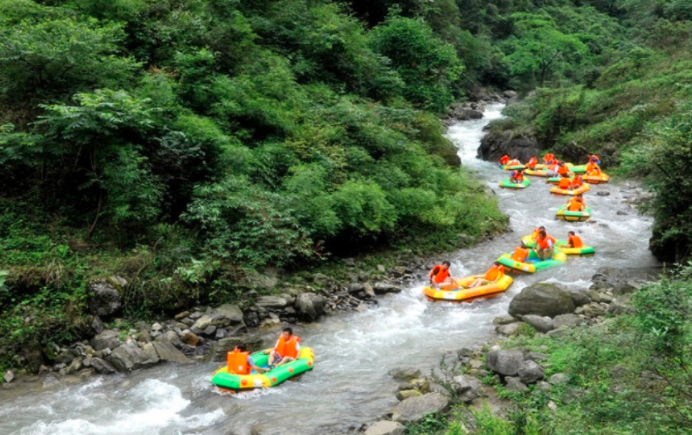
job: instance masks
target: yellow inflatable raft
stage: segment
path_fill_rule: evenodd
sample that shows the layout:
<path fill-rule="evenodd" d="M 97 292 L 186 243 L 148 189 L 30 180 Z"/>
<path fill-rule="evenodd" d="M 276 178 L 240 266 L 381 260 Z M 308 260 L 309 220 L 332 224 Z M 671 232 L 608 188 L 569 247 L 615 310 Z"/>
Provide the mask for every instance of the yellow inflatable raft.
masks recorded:
<path fill-rule="evenodd" d="M 583 179 L 586 183 L 593 184 L 604 184 L 609 182 L 609 175 L 608 175 L 604 173 L 600 173 L 602 174 L 597 176 L 591 175 L 585 175 L 584 174 Z"/>
<path fill-rule="evenodd" d="M 461 287 L 457 289 L 453 290 L 436 289 L 429 286 L 424 288 L 423 292 L 429 301 L 471 302 L 476 299 L 496 297 L 507 289 L 513 283 L 513 279 L 510 275 L 505 275 L 496 282 L 471 288 L 468 287 L 475 279 L 483 279 L 484 275 L 475 275 L 457 279 L 457 281 Z"/>
<path fill-rule="evenodd" d="M 560 189 L 560 188 L 556 186 L 550 189 L 550 192 L 554 194 L 569 195 L 575 195 L 582 194 L 590 190 L 590 187 L 588 183 L 583 184 L 583 185 L 576 189 L 571 190 L 567 189 Z"/>

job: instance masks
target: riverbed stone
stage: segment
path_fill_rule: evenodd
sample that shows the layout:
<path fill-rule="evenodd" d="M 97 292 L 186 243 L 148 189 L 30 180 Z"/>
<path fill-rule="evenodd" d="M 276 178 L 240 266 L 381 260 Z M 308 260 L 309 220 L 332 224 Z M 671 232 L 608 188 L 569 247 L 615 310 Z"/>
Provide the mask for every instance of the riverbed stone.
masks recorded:
<path fill-rule="evenodd" d="M 127 284 L 126 280 L 118 276 L 114 276 L 107 279 L 103 279 L 95 281 L 89 282 L 87 292 L 87 303 L 90 313 L 96 316 L 110 316 L 119 311 L 122 305 L 122 295 L 123 289 Z"/>
<path fill-rule="evenodd" d="M 227 326 L 244 324 L 244 316 L 242 311 L 238 305 L 232 304 L 224 304 L 211 310 L 212 325 L 219 327 L 225 327 Z"/>
<path fill-rule="evenodd" d="M 500 316 L 496 317 L 493 319 L 493 323 L 497 325 L 505 325 L 517 322 L 518 319 L 510 315 L 503 315 L 505 316 Z"/>
<path fill-rule="evenodd" d="M 548 382 L 552 385 L 562 385 L 566 384 L 570 381 L 571 377 L 567 374 L 563 373 L 557 373 L 555 374 L 554 374 L 548 378 Z"/>
<path fill-rule="evenodd" d="M 210 315 L 203 315 L 198 319 L 196 321 L 190 329 L 194 328 L 200 331 L 202 331 L 211 325 L 212 319 Z"/>
<path fill-rule="evenodd" d="M 174 346 L 171 342 L 165 341 L 156 341 L 152 343 L 155 350 L 158 356 L 161 361 L 166 361 L 179 363 L 184 364 L 192 363 L 192 361 L 184 354 Z"/>
<path fill-rule="evenodd" d="M 570 313 L 571 314 L 564 314 L 556 316 L 553 320 L 553 324 L 556 329 L 561 327 L 572 328 L 576 327 L 582 324 L 585 321 L 578 316 Z"/>
<path fill-rule="evenodd" d="M 326 301 L 324 297 L 320 295 L 312 293 L 301 293 L 296 299 L 294 306 L 297 313 L 302 319 L 310 321 L 317 321 L 325 312 L 325 303 Z"/>
<path fill-rule="evenodd" d="M 95 369 L 97 373 L 104 374 L 112 374 L 117 373 L 117 370 L 107 361 L 97 357 L 92 357 L 90 363 L 91 367 Z"/>
<path fill-rule="evenodd" d="M 395 421 L 388 421 L 384 420 L 376 422 L 370 426 L 368 428 L 365 432 L 365 435 L 404 435 L 406 431 L 406 427 L 400 423 Z"/>
<path fill-rule="evenodd" d="M 284 308 L 289 305 L 289 299 L 282 296 L 266 295 L 268 296 L 261 296 L 256 303 L 257 306 L 265 309 L 272 310 L 279 310 Z"/>
<path fill-rule="evenodd" d="M 495 328 L 496 333 L 507 336 L 513 336 L 517 335 L 521 322 L 516 322 L 508 324 L 500 325 Z"/>
<path fill-rule="evenodd" d="M 571 296 L 563 289 L 553 284 L 545 283 L 538 283 L 525 288 L 511 300 L 509 308 L 509 314 L 515 316 L 519 316 L 531 314 L 542 316 L 554 317 L 560 314 L 572 313 L 576 307 Z"/>
<path fill-rule="evenodd" d="M 421 396 L 409 398 L 399 403 L 392 411 L 392 420 L 404 423 L 412 423 L 420 421 L 425 414 L 447 411 L 449 404 L 449 398 L 442 394 L 436 392 L 432 392 Z"/>
<path fill-rule="evenodd" d="M 547 316 L 541 316 L 529 314 L 527 315 L 521 316 L 522 321 L 530 325 L 535 328 L 539 332 L 546 333 L 556 328 L 552 319 Z"/>
<path fill-rule="evenodd" d="M 136 344 L 131 343 L 127 343 L 114 350 L 106 359 L 114 367 L 120 371 L 127 372 L 158 363 L 159 358 L 152 344 L 148 343 L 139 348 Z"/>
<path fill-rule="evenodd" d="M 11 370 L 7 370 L 4 375 L 3 378 L 3 380 L 7 383 L 11 383 L 14 379 L 15 378 L 14 374 Z"/>
<path fill-rule="evenodd" d="M 528 387 L 523 383 L 522 383 L 520 378 L 518 377 L 507 376 L 505 378 L 506 386 L 507 390 L 517 392 L 524 392 L 528 390 Z"/>
<path fill-rule="evenodd" d="M 459 394 L 459 399 L 465 403 L 469 403 L 479 396 L 479 392 L 482 388 L 482 382 L 473 376 L 463 375 L 453 377 L 455 391 Z"/>
<path fill-rule="evenodd" d="M 390 376 L 396 380 L 409 382 L 422 376 L 422 374 L 420 370 L 408 368 L 394 368 L 389 371 Z"/>
<path fill-rule="evenodd" d="M 112 330 L 106 330 L 101 333 L 97 335 L 92 339 L 90 343 L 93 349 L 97 351 L 105 349 L 113 349 L 118 347 L 122 344 L 119 338 L 119 333 Z"/>
<path fill-rule="evenodd" d="M 591 302 L 591 300 L 586 290 L 581 289 L 565 288 L 564 290 L 570 295 L 576 307 L 585 305 Z"/>
<path fill-rule="evenodd" d="M 402 291 L 401 286 L 388 282 L 376 282 L 372 287 L 375 294 L 398 293 Z"/>
<path fill-rule="evenodd" d="M 160 335 L 155 338 L 155 342 L 167 342 L 178 348 L 182 347 L 182 342 L 178 334 L 174 331 L 167 331 Z"/>
<path fill-rule="evenodd" d="M 486 355 L 486 364 L 487 368 L 504 376 L 516 376 L 524 361 L 524 356 L 522 350 L 512 349 L 508 350 L 502 349 L 493 349 Z"/>
<path fill-rule="evenodd" d="M 519 369 L 518 374 L 521 381 L 525 384 L 532 384 L 544 378 L 545 374 L 544 369 L 538 364 L 534 361 L 530 360 L 523 361 L 522 368 Z"/>
<path fill-rule="evenodd" d="M 398 400 L 402 401 L 411 397 L 415 397 L 423 395 L 422 394 L 422 393 L 414 388 L 415 389 L 402 390 L 397 392 L 396 397 Z"/>

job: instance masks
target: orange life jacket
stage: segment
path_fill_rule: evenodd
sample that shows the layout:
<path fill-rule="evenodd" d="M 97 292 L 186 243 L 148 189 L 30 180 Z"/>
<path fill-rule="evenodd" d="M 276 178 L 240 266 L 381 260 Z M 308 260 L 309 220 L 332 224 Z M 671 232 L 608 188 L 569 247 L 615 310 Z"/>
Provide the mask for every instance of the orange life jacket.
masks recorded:
<path fill-rule="evenodd" d="M 547 168 L 550 170 L 554 172 L 558 171 L 557 170 L 558 166 L 558 164 L 554 162 Z"/>
<path fill-rule="evenodd" d="M 548 235 L 544 238 L 538 238 L 536 241 L 538 247 L 542 249 L 545 249 L 551 246 L 554 246 L 555 242 L 555 240 L 552 236 Z"/>
<path fill-rule="evenodd" d="M 525 262 L 529 254 L 528 250 L 524 248 L 518 247 L 518 249 L 517 247 L 512 255 L 511 259 L 518 262 Z"/>
<path fill-rule="evenodd" d="M 493 282 L 501 278 L 504 274 L 504 267 L 501 265 L 496 265 L 498 266 L 493 265 L 487 272 L 484 277 L 485 280 Z"/>
<path fill-rule="evenodd" d="M 574 236 L 570 235 L 569 238 L 568 242 L 572 248 L 580 248 L 584 245 L 580 237 L 575 235 Z"/>
<path fill-rule="evenodd" d="M 520 165 L 522 163 L 517 159 L 512 159 L 506 164 L 510 166 Z"/>
<path fill-rule="evenodd" d="M 500 164 L 503 165 L 507 165 L 507 163 L 509 160 L 509 156 L 505 155 L 500 158 Z"/>
<path fill-rule="evenodd" d="M 589 161 L 585 167 L 585 169 L 586 173 L 590 173 L 594 168 L 598 166 L 595 162 Z"/>
<path fill-rule="evenodd" d="M 227 353 L 227 372 L 242 375 L 250 374 L 252 368 L 247 364 L 247 360 L 249 353 L 235 350 Z"/>
<path fill-rule="evenodd" d="M 283 335 L 281 335 L 276 346 L 275 351 L 283 357 L 296 358 L 298 355 L 298 351 L 297 347 L 300 340 L 298 336 L 292 335 L 287 342 L 284 338 Z"/>
<path fill-rule="evenodd" d="M 538 162 L 539 161 L 535 158 L 537 157 L 531 157 L 526 166 L 530 168 L 535 168 L 535 167 Z"/>
<path fill-rule="evenodd" d="M 571 185 L 576 188 L 579 187 L 581 187 L 583 184 L 583 180 L 581 176 L 575 176 L 572 181 Z"/>
<path fill-rule="evenodd" d="M 568 207 L 569 211 L 579 211 L 583 209 L 584 205 L 583 200 L 579 200 L 578 198 L 571 198 L 568 204 Z"/>
<path fill-rule="evenodd" d="M 441 265 L 436 265 L 432 270 L 429 275 L 430 279 L 434 281 L 437 285 L 438 284 L 444 281 L 450 275 L 449 268 L 443 270 Z"/>
<path fill-rule="evenodd" d="M 519 183 L 523 182 L 523 174 L 518 171 L 513 171 L 510 176 L 510 178 L 514 178 Z"/>
<path fill-rule="evenodd" d="M 570 185 L 571 183 L 569 178 L 565 177 L 564 177 L 559 180 L 559 182 L 558 187 L 561 189 L 567 189 Z"/>
<path fill-rule="evenodd" d="M 589 173 L 590 176 L 599 176 L 601 175 L 601 171 L 597 164 Z"/>
<path fill-rule="evenodd" d="M 569 168 L 565 165 L 561 165 L 563 166 L 558 166 L 558 167 L 557 171 L 559 175 L 565 175 L 569 173 Z"/>
<path fill-rule="evenodd" d="M 546 154 L 543 158 L 545 162 L 550 162 L 554 160 L 554 154 L 550 153 Z"/>

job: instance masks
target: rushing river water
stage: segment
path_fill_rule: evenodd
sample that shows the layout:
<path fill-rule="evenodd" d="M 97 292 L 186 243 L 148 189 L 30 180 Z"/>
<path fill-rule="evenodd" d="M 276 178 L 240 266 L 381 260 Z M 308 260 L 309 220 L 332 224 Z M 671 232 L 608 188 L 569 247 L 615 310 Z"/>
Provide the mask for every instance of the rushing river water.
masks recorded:
<path fill-rule="evenodd" d="M 501 105 L 488 106 L 483 119 L 463 122 L 449 128 L 448 136 L 458 147 L 464 166 L 471 169 L 497 193 L 502 211 L 511 217 L 511 232 L 475 247 L 450 254 L 453 274 L 459 276 L 484 272 L 501 253 L 512 251 L 520 237 L 538 225 L 545 225 L 551 234 L 564 239 L 568 230 L 575 230 L 586 243 L 596 247 L 598 254 L 589 258 L 570 258 L 565 265 L 533 275 L 517 277 L 508 291 L 498 298 L 465 304 L 429 303 L 422 296 L 423 282 L 396 295 L 381 298 L 377 307 L 365 312 L 336 314 L 316 324 L 303 325 L 296 328 L 304 344 L 315 348 L 316 367 L 296 382 L 287 382 L 277 388 L 231 396 L 215 392 L 208 380 L 217 363 L 182 366 L 168 364 L 126 375 L 98 377 L 85 383 L 57 386 L 11 398 L 0 389 L 0 434 L 237 434 L 336 434 L 353 432 L 355 428 L 388 412 L 397 402 L 394 396 L 397 384 L 386 372 L 395 367 L 417 367 L 427 373 L 439 363 L 442 354 L 483 341 L 493 333 L 493 317 L 505 314 L 511 298 L 526 286 L 539 280 L 586 289 L 598 267 L 646 267 L 658 264 L 647 249 L 651 218 L 640 216 L 624 201 L 635 194 L 638 187 L 623 183 L 595 186 L 584 197 L 593 210 L 593 223 L 568 223 L 554 220 L 555 210 L 567 199 L 549 194 L 549 187 L 540 179 L 532 179 L 533 185 L 522 191 L 499 190 L 496 183 L 508 175 L 495 165 L 475 158 L 485 124 L 500 117 Z M 597 191 L 609 191 L 610 196 L 596 196 Z"/>

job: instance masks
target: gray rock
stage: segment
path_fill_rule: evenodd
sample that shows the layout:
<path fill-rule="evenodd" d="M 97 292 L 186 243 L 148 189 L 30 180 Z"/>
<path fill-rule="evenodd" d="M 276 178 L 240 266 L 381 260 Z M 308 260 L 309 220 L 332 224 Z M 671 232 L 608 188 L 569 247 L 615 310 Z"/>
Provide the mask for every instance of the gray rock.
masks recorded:
<path fill-rule="evenodd" d="M 209 325 L 204 329 L 203 334 L 209 336 L 213 335 L 217 329 L 217 327 L 213 325 Z"/>
<path fill-rule="evenodd" d="M 552 386 L 550 383 L 543 381 L 541 381 L 537 383 L 538 388 L 542 391 L 546 392 L 550 392 L 552 390 Z"/>
<path fill-rule="evenodd" d="M 508 336 L 512 336 L 516 335 L 521 324 L 521 322 L 516 322 L 514 323 L 513 323 L 502 325 L 497 326 L 495 329 L 497 334 Z"/>
<path fill-rule="evenodd" d="M 396 380 L 409 382 L 422 376 L 421 370 L 406 368 L 395 368 L 397 369 L 392 369 L 388 372 L 391 377 Z"/>
<path fill-rule="evenodd" d="M 455 390 L 459 395 L 460 400 L 465 403 L 469 403 L 479 396 L 478 391 L 482 388 L 482 384 L 480 380 L 474 377 L 465 375 L 461 375 L 453 378 L 455 385 Z"/>
<path fill-rule="evenodd" d="M 615 315 L 630 314 L 634 314 L 636 311 L 634 307 L 629 304 L 629 298 L 618 297 L 612 300 L 608 307 L 607 312 Z"/>
<path fill-rule="evenodd" d="M 556 328 L 555 327 L 553 321 L 550 317 L 545 316 L 541 316 L 529 314 L 521 316 L 522 321 L 529 324 L 533 327 L 538 331 L 542 333 L 546 333 Z"/>
<path fill-rule="evenodd" d="M 270 296 L 261 296 L 256 303 L 257 306 L 269 310 L 274 309 L 274 310 L 286 308 L 289 304 L 289 300 L 287 298 L 280 296 L 274 296 L 268 295 Z"/>
<path fill-rule="evenodd" d="M 531 384 L 543 379 L 545 375 L 544 369 L 538 364 L 534 361 L 530 360 L 525 360 L 518 372 L 519 377 L 523 384 Z"/>
<path fill-rule="evenodd" d="M 512 300 L 509 307 L 509 315 L 518 316 L 532 314 L 543 316 L 553 317 L 560 314 L 570 313 L 574 311 L 575 305 L 571 296 L 563 289 L 552 284 L 543 283 L 539 283 L 525 288 L 516 296 Z"/>
<path fill-rule="evenodd" d="M 608 191 L 600 191 L 595 194 L 598 196 L 609 196 L 610 194 L 610 192 Z"/>
<path fill-rule="evenodd" d="M 417 397 L 412 397 L 401 402 L 392 410 L 392 420 L 404 423 L 412 423 L 420 421 L 425 414 L 447 411 L 449 404 L 449 398 L 442 394 L 434 392 Z"/>
<path fill-rule="evenodd" d="M 398 285 L 392 283 L 386 282 L 377 282 L 372 287 L 375 293 L 375 294 L 398 293 L 402 291 L 402 288 Z"/>
<path fill-rule="evenodd" d="M 570 381 L 571 377 L 567 374 L 563 373 L 556 373 L 549 377 L 548 382 L 553 385 L 562 385 L 566 384 Z"/>
<path fill-rule="evenodd" d="M 504 376 L 513 376 L 517 375 L 520 368 L 521 368 L 524 361 L 524 356 L 522 351 L 514 349 L 509 350 L 499 349 L 493 349 L 486 355 L 486 364 L 487 368 Z"/>
<path fill-rule="evenodd" d="M 408 390 L 402 390 L 397 392 L 396 397 L 399 401 L 402 401 L 412 397 L 422 396 L 420 395 L 424 394 L 415 389 L 410 389 Z"/>
<path fill-rule="evenodd" d="M 206 356 L 205 361 L 223 362 L 226 361 L 226 356 L 228 352 L 233 350 L 235 346 L 242 343 L 246 344 L 248 351 L 253 352 L 263 349 L 264 342 L 261 337 L 253 336 L 236 336 L 232 337 L 226 337 L 213 344 L 208 355 Z"/>
<path fill-rule="evenodd" d="M 121 343 L 119 339 L 119 333 L 111 330 L 106 330 L 93 338 L 90 343 L 93 349 L 97 351 L 102 350 L 107 348 L 112 349 L 119 347 Z"/>
<path fill-rule="evenodd" d="M 200 331 L 202 331 L 212 324 L 212 319 L 210 315 L 203 315 L 198 319 L 196 321 L 190 329 L 195 328 Z"/>
<path fill-rule="evenodd" d="M 78 358 L 73 359 L 69 366 L 66 367 L 66 374 L 69 374 L 74 373 L 78 371 L 83 368 L 83 359 L 80 357 L 76 357 Z"/>
<path fill-rule="evenodd" d="M 303 319 L 310 321 L 317 321 L 325 312 L 325 303 L 326 301 L 324 297 L 320 295 L 312 293 L 301 293 L 296 299 L 294 306 L 298 315 Z"/>
<path fill-rule="evenodd" d="M 102 359 L 97 357 L 93 357 L 90 364 L 92 368 L 94 368 L 98 373 L 105 374 L 114 374 L 118 372 L 111 364 L 106 361 Z"/>
<path fill-rule="evenodd" d="M 11 370 L 7 370 L 4 375 L 3 378 L 6 383 L 11 383 L 14 379 L 15 378 L 14 374 Z"/>
<path fill-rule="evenodd" d="M 132 343 L 127 343 L 115 349 L 106 359 L 111 364 L 120 371 L 127 372 L 158 363 L 159 359 L 158 355 L 155 350 L 152 343 L 145 344 L 141 349 Z M 92 365 L 93 367 L 93 358 Z"/>
<path fill-rule="evenodd" d="M 656 279 L 662 270 L 660 267 L 626 268 L 603 267 L 597 270 L 597 272 L 592 278 L 593 283 L 591 288 L 595 290 L 611 289 L 616 296 L 623 294 L 631 293 L 641 286 L 637 281 L 640 280 L 646 281 Z"/>
<path fill-rule="evenodd" d="M 505 325 L 517 322 L 518 318 L 517 320 L 515 317 L 508 315 L 504 315 L 506 316 L 500 316 L 496 317 L 493 319 L 493 323 L 497 325 Z"/>
<path fill-rule="evenodd" d="M 522 133 L 517 133 L 513 131 L 491 130 L 482 138 L 480 147 L 478 149 L 478 157 L 488 160 L 496 162 L 502 155 L 507 154 L 512 157 L 515 157 L 522 161 L 528 161 L 531 157 L 539 154 L 540 147 L 536 138 L 530 134 Z"/>
<path fill-rule="evenodd" d="M 507 390 L 517 392 L 526 392 L 529 388 L 523 383 L 522 383 L 519 377 L 515 377 L 507 376 L 505 378 L 506 386 Z"/>
<path fill-rule="evenodd" d="M 100 316 L 94 316 L 91 325 L 92 328 L 96 334 L 101 334 L 99 333 L 103 332 L 104 327 L 103 323 L 99 317 Z"/>
<path fill-rule="evenodd" d="M 546 334 L 547 336 L 555 339 L 556 338 L 560 338 L 564 337 L 568 335 L 569 329 L 565 327 L 561 327 L 550 331 Z"/>
<path fill-rule="evenodd" d="M 566 288 L 565 291 L 571 296 L 575 306 L 582 306 L 587 304 L 591 302 L 591 300 L 588 295 L 587 291 L 579 289 L 574 289 Z"/>
<path fill-rule="evenodd" d="M 542 353 L 530 352 L 525 355 L 525 359 L 537 362 L 540 361 L 544 361 L 548 359 L 548 355 Z"/>
<path fill-rule="evenodd" d="M 244 325 L 244 317 L 242 311 L 237 305 L 231 304 L 224 304 L 212 310 L 210 316 L 212 319 L 212 325 L 219 327 L 224 327 L 234 325 Z"/>
<path fill-rule="evenodd" d="M 405 426 L 398 422 L 392 421 L 378 421 L 370 426 L 365 432 L 365 435 L 404 435 L 406 431 Z"/>
<path fill-rule="evenodd" d="M 160 331 L 165 328 L 159 323 L 157 322 L 151 326 L 151 330 L 154 331 Z"/>
<path fill-rule="evenodd" d="M 360 292 L 365 290 L 365 284 L 356 282 L 355 283 L 351 283 L 348 287 L 348 292 L 351 294 L 356 294 Z"/>
<path fill-rule="evenodd" d="M 117 312 L 122 307 L 122 298 L 123 288 L 127 285 L 127 281 L 120 277 L 115 276 L 104 280 L 93 281 L 88 284 L 87 296 L 87 301 L 90 313 L 96 316 L 109 316 Z"/>
<path fill-rule="evenodd" d="M 59 353 L 55 358 L 54 363 L 57 364 L 66 364 L 72 361 L 76 357 L 78 356 L 78 352 L 75 350 L 67 348 L 62 348 Z"/>
<path fill-rule="evenodd" d="M 590 318 L 602 316 L 607 312 L 607 305 L 603 306 L 598 303 L 593 302 L 583 307 L 583 312 L 585 316 Z"/>
<path fill-rule="evenodd" d="M 578 326 L 584 322 L 581 318 L 574 314 L 563 314 L 557 316 L 553 319 L 553 323 L 556 328 L 564 327 L 568 328 L 572 328 Z"/>
<path fill-rule="evenodd" d="M 204 314 L 200 313 L 202 312 L 196 311 L 194 312 L 188 316 L 190 319 L 195 320 L 199 319 Z"/>
<path fill-rule="evenodd" d="M 158 357 L 161 361 L 167 361 L 185 364 L 193 362 L 189 358 L 168 341 L 153 341 L 153 347 L 157 353 Z"/>
<path fill-rule="evenodd" d="M 43 388 L 49 388 L 60 384 L 60 380 L 56 377 L 53 375 L 48 375 L 42 379 L 42 384 Z"/>
<path fill-rule="evenodd" d="M 168 331 L 160 335 L 155 338 L 155 342 L 168 342 L 177 348 L 181 348 L 182 342 L 177 334 L 173 331 Z"/>

